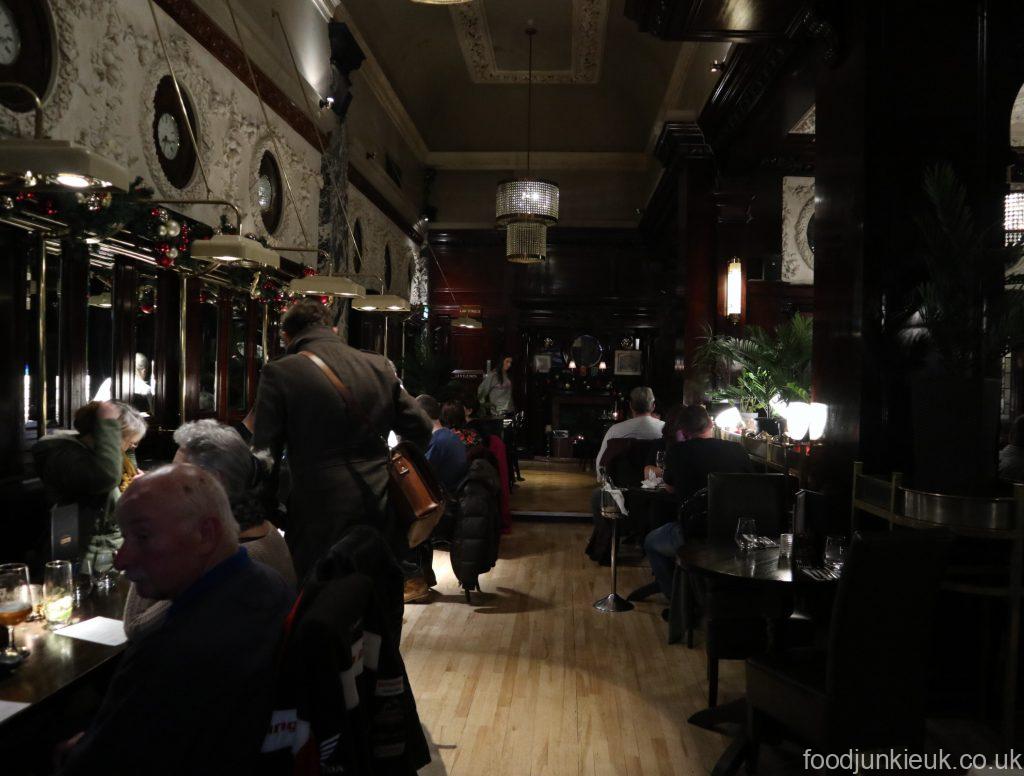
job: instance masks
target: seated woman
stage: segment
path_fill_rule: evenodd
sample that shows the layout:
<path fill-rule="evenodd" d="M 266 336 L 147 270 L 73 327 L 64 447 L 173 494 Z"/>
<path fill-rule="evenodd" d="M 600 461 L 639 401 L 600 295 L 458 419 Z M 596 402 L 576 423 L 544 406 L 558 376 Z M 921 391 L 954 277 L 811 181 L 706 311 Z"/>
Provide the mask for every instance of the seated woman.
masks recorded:
<path fill-rule="evenodd" d="M 277 571 L 293 589 L 297 583 L 296 574 L 287 546 L 277 529 L 267 520 L 261 485 L 270 468 L 270 457 L 265 453 L 253 453 L 236 430 L 209 419 L 185 423 L 174 432 L 174 441 L 179 446 L 173 462 L 194 464 L 215 474 L 224 488 L 239 528 L 239 542 L 253 559 Z M 130 639 L 136 640 L 161 623 L 170 601 L 152 601 L 138 595 L 133 584 L 126 601 L 124 621 L 125 631 Z"/>
<path fill-rule="evenodd" d="M 465 408 L 462 402 L 457 400 L 447 402 L 443 405 L 440 416 L 441 424 L 452 431 L 462 442 L 469 449 L 483 444 L 483 440 L 479 432 L 469 426 Z"/>
<path fill-rule="evenodd" d="M 79 508 L 79 544 L 86 549 L 83 555 L 99 574 L 112 569 L 114 555 L 122 542 L 121 533 L 113 519 L 114 507 L 121 494 L 139 473 L 132 452 L 147 432 L 147 425 L 141 414 L 130 405 L 117 401 L 93 402 L 80 407 L 73 417 L 74 434 L 55 434 L 39 440 L 32 449 L 36 469 L 52 501 L 59 504 L 77 504 Z"/>

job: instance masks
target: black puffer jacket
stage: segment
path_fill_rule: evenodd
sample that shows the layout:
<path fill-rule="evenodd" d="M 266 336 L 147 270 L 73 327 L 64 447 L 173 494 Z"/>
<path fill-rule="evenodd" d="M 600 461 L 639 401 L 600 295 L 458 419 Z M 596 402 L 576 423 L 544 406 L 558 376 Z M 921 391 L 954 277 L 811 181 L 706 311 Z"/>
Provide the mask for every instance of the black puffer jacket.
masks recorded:
<path fill-rule="evenodd" d="M 468 591 L 477 588 L 477 577 L 491 569 L 497 561 L 500 530 L 500 480 L 496 469 L 485 460 L 477 459 L 472 462 L 466 476 L 458 488 L 458 507 L 451 553 L 452 567 L 462 587 Z"/>

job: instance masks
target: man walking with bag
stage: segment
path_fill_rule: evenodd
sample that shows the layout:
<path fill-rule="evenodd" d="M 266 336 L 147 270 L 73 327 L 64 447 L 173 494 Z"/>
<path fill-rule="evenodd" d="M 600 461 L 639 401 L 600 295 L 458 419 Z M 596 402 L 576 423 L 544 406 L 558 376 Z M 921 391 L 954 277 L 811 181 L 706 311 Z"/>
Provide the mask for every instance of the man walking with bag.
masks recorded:
<path fill-rule="evenodd" d="M 385 357 L 353 349 L 341 340 L 328 325 L 326 308 L 316 300 L 299 300 L 282 317 L 281 328 L 287 355 L 263 367 L 257 396 L 253 445 L 256 449 L 269 448 L 276 462 L 275 476 L 285 450 L 291 477 L 286 536 L 300 581 L 353 524 L 368 524 L 379 529 L 396 553 L 405 553 L 405 526 L 397 524 L 387 508 L 388 450 L 385 441 L 390 430 L 425 451 L 431 436 L 432 422 L 403 387 Z M 328 375 L 314 359 L 301 355 L 304 351 L 315 356 L 343 383 L 357 407 L 349 407 Z"/>

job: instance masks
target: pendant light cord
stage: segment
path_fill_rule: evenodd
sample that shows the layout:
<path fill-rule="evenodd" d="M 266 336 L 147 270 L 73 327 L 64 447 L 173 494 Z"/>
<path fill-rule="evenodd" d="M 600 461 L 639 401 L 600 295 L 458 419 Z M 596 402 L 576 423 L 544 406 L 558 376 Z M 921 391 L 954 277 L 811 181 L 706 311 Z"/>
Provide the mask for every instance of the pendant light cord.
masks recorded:
<path fill-rule="evenodd" d="M 532 45 L 533 37 L 536 31 L 532 26 L 528 26 L 526 32 L 528 39 L 528 101 L 527 108 L 527 134 L 526 163 L 527 173 L 529 173 L 531 168 L 531 138 L 532 116 Z"/>

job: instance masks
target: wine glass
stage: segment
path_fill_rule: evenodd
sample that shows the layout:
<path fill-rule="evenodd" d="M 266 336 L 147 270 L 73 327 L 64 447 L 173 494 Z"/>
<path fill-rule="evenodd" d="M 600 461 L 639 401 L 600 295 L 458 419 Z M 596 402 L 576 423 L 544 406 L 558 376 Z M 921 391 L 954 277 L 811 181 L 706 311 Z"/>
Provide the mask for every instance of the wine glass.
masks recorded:
<path fill-rule="evenodd" d="M 847 544 L 847 540 L 845 536 L 841 535 L 831 535 L 826 538 L 824 554 L 824 565 L 829 569 L 837 573 L 841 572 L 845 560 Z"/>
<path fill-rule="evenodd" d="M 661 450 L 656 452 L 656 466 L 664 473 L 665 465 L 665 451 Z"/>
<path fill-rule="evenodd" d="M 70 620 L 72 614 L 74 591 L 72 564 L 68 561 L 52 561 L 45 564 L 44 569 L 44 583 L 43 587 L 44 613 L 48 626 L 53 627 L 60 627 L 66 625 Z"/>
<path fill-rule="evenodd" d="M 735 541 L 741 552 L 745 552 L 755 546 L 756 539 L 757 535 L 756 520 L 751 518 L 742 518 L 738 520 L 735 536 Z"/>
<path fill-rule="evenodd" d="M 0 655 L 0 663 L 12 664 L 22 661 L 22 655 L 15 646 L 15 626 L 25 620 L 32 613 L 32 607 L 28 567 L 24 564 L 2 564 L 0 568 L 0 624 L 7 627 L 7 647 Z"/>
<path fill-rule="evenodd" d="M 87 557 L 83 557 L 74 564 L 74 605 L 79 607 L 90 594 L 93 588 L 93 569 L 91 560 Z"/>

